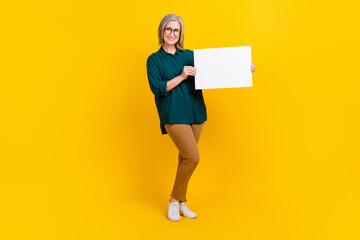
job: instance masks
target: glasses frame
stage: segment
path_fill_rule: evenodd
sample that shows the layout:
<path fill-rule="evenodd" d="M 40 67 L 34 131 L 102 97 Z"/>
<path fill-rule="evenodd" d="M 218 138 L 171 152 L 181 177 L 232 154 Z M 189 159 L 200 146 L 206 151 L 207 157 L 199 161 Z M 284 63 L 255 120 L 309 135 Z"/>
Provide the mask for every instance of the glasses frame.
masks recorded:
<path fill-rule="evenodd" d="M 168 28 L 164 28 L 164 32 L 170 35 L 171 35 L 173 32 L 175 36 L 179 36 L 180 34 L 180 30 L 178 29 L 173 29 L 169 27 Z M 179 32 L 176 34 L 175 31 Z M 168 32 L 169 30 L 170 32 L 171 33 Z"/>

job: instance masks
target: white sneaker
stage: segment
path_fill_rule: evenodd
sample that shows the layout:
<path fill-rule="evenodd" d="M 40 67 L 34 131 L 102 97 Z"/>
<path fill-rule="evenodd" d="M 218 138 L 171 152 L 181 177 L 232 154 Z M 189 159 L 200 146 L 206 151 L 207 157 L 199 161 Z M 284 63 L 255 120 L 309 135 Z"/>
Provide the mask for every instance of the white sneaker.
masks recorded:
<path fill-rule="evenodd" d="M 171 203 L 169 200 L 168 205 L 168 216 L 169 220 L 174 221 L 179 221 L 180 219 L 179 206 L 179 202 L 176 201 Z"/>
<path fill-rule="evenodd" d="M 196 218 L 197 216 L 197 214 L 190 210 L 184 202 L 181 202 L 179 205 L 179 210 L 180 214 L 184 216 L 184 217 L 191 218 Z"/>

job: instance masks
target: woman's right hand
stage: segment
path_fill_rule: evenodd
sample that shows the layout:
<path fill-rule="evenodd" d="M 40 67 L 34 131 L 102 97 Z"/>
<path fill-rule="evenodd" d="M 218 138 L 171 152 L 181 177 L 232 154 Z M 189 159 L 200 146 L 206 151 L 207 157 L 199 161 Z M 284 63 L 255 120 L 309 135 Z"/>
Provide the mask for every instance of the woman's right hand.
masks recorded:
<path fill-rule="evenodd" d="M 185 78 L 186 80 L 189 75 L 191 76 L 195 76 L 197 73 L 197 69 L 195 67 L 189 66 L 184 66 L 183 71 L 181 75 L 185 81 Z"/>

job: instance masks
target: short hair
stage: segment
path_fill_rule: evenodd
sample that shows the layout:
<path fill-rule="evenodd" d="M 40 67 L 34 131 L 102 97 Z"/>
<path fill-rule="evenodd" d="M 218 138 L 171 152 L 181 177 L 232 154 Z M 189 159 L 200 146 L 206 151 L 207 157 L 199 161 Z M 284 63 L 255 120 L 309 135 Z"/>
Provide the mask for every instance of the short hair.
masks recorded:
<path fill-rule="evenodd" d="M 183 46 L 184 38 L 184 25 L 181 17 L 177 15 L 173 14 L 167 14 L 161 21 L 158 30 L 159 44 L 162 45 L 164 44 L 164 30 L 166 25 L 171 21 L 178 21 L 180 25 L 180 30 L 179 39 L 176 44 L 176 47 L 182 50 L 184 50 Z"/>

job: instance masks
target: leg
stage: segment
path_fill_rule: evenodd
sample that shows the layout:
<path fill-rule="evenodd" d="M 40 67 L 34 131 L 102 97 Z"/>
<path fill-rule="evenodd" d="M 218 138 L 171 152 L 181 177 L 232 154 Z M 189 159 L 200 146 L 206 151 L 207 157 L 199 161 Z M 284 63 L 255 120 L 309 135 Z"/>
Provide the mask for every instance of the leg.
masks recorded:
<path fill-rule="evenodd" d="M 190 125 L 192 126 L 191 127 L 195 138 L 197 143 L 199 142 L 200 136 L 201 133 L 205 123 L 199 123 L 201 124 L 194 123 Z"/>
<path fill-rule="evenodd" d="M 202 123 L 198 124 L 194 123 L 192 124 L 191 125 L 191 129 L 192 127 L 193 134 L 197 143 L 199 142 L 200 135 L 202 131 L 204 124 L 205 123 Z M 179 167 L 183 159 L 180 152 L 178 154 L 178 167 Z"/>
<path fill-rule="evenodd" d="M 189 181 L 191 176 L 199 162 L 199 152 L 196 140 L 194 136 L 193 131 L 190 125 L 184 124 L 166 124 L 165 127 L 170 137 L 178 149 L 182 157 L 182 162 L 179 161 L 177 172 L 173 189 L 171 196 L 180 201 L 186 202 L 186 192 Z"/>
<path fill-rule="evenodd" d="M 204 125 L 204 123 L 199 124 L 193 123 L 195 124 L 191 124 L 191 129 L 192 127 L 193 134 L 197 143 L 198 144 L 200 136 L 201 133 Z M 178 158 L 179 162 L 178 167 L 178 169 L 180 165 L 183 160 L 183 159 L 180 152 L 179 153 Z M 185 195 L 186 197 L 187 190 L 186 188 Z"/>

